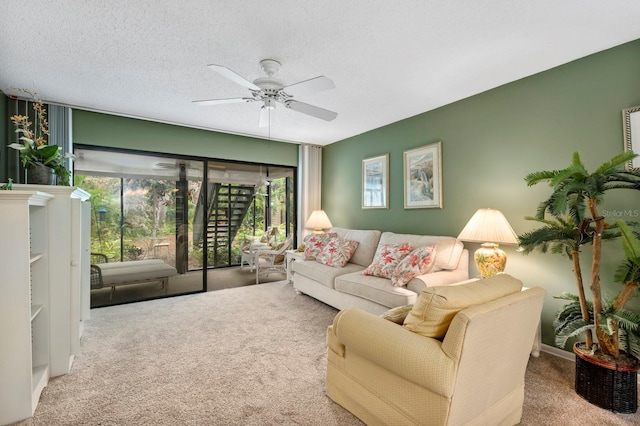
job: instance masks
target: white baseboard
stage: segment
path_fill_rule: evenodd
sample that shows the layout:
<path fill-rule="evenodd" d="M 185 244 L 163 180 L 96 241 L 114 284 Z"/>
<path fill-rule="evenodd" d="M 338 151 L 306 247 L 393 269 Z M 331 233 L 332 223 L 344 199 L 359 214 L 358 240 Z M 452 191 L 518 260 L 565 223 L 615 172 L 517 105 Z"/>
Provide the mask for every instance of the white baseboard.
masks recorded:
<path fill-rule="evenodd" d="M 568 352 L 559 348 L 545 344 L 541 344 L 541 351 L 570 361 L 575 362 L 575 354 L 572 352 Z"/>

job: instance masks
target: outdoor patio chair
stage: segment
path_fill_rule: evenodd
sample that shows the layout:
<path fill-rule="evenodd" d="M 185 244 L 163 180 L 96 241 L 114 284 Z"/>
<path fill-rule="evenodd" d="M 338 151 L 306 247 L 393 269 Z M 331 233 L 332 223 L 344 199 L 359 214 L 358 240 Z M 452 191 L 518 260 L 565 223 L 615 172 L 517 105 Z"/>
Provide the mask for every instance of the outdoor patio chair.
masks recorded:
<path fill-rule="evenodd" d="M 248 265 L 251 271 L 253 271 L 255 267 L 255 260 L 256 252 L 259 250 L 271 249 L 271 245 L 261 242 L 258 241 L 250 243 L 247 247 L 242 250 L 240 268 L 243 269 L 244 265 Z"/>
<path fill-rule="evenodd" d="M 290 248 L 293 242 L 293 236 L 289 236 L 281 245 L 277 245 L 278 249 L 260 249 L 256 250 L 254 259 L 256 270 L 256 284 L 259 284 L 259 278 L 260 274 L 266 274 L 267 276 L 271 273 L 277 273 L 286 274 L 285 251 Z"/>

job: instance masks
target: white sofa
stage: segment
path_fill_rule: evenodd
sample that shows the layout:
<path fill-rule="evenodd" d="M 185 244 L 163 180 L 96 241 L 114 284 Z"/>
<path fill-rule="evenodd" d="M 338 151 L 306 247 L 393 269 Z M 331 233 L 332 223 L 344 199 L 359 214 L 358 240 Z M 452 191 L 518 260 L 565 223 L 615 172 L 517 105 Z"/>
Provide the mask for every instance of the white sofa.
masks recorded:
<path fill-rule="evenodd" d="M 342 268 L 328 266 L 313 260 L 300 260 L 292 263 L 293 285 L 297 292 L 308 295 L 338 309 L 359 308 L 374 314 L 380 314 L 391 308 L 414 303 L 422 290 L 427 287 L 448 285 L 469 279 L 469 255 L 462 242 L 453 237 L 400 234 L 375 230 L 359 230 L 340 228 L 332 228 L 330 232 L 336 233 L 339 238 L 359 241 L 359 245 L 348 263 Z M 392 244 L 409 242 L 414 248 L 436 244 L 436 257 L 433 271 L 427 274 L 415 277 L 404 287 L 396 287 L 391 284 L 391 280 L 374 276 L 363 275 L 362 271 L 372 263 L 378 244 Z"/>

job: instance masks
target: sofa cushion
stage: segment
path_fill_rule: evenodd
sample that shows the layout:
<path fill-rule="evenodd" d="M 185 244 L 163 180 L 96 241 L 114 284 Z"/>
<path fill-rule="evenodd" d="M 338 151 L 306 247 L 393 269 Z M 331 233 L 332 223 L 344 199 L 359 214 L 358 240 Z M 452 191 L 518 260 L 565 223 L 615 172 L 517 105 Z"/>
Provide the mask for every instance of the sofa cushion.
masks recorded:
<path fill-rule="evenodd" d="M 437 253 L 435 245 L 431 245 L 429 246 L 421 247 L 411 252 L 400 262 L 398 264 L 391 275 L 391 282 L 393 286 L 403 287 L 407 285 L 410 280 L 417 276 L 426 274 L 434 268 L 436 253 Z"/>
<path fill-rule="evenodd" d="M 377 230 L 355 230 L 335 227 L 330 230 L 336 233 L 338 237 L 349 240 L 354 240 L 359 242 L 359 245 L 349 262 L 365 267 L 365 268 L 371 264 L 380 238 L 381 232 Z"/>
<path fill-rule="evenodd" d="M 413 332 L 429 337 L 440 339 L 444 337 L 454 316 L 460 311 L 469 307 L 484 303 L 520 291 L 522 287 L 522 282 L 507 274 L 499 274 L 492 277 L 459 285 L 435 287 L 427 288 L 421 292 L 411 311 L 406 318 L 402 326 Z"/>
<path fill-rule="evenodd" d="M 411 245 L 407 243 L 401 243 L 399 244 L 388 244 L 378 245 L 373 261 L 363 272 L 364 275 L 370 275 L 385 278 L 390 278 L 398 265 L 412 250 Z"/>
<path fill-rule="evenodd" d="M 333 233 L 325 233 L 323 234 L 310 234 L 304 237 L 303 243 L 305 248 L 304 247 L 305 260 L 314 260 L 320 253 L 329 240 L 337 236 L 337 234 Z"/>
<path fill-rule="evenodd" d="M 360 273 L 353 273 L 340 276 L 335 278 L 335 290 L 344 293 L 354 295 L 390 308 L 415 303 L 418 294 L 405 288 L 392 286 L 390 280 L 373 276 L 366 276 Z"/>
<path fill-rule="evenodd" d="M 381 234 L 379 244 L 395 244 L 403 242 L 408 242 L 414 247 L 421 247 L 434 244 L 436 245 L 437 253 L 433 271 L 444 270 L 454 270 L 458 265 L 464 246 L 462 242 L 451 236 L 437 236 L 406 234 L 397 234 L 390 232 L 385 232 Z"/>
<path fill-rule="evenodd" d="M 335 268 L 313 261 L 304 261 L 296 261 L 291 264 L 292 270 L 296 275 L 299 274 L 317 282 L 329 288 L 334 289 L 334 279 L 338 276 L 351 273 L 360 273 L 364 269 L 362 266 L 351 263 L 347 263 L 343 268 Z"/>

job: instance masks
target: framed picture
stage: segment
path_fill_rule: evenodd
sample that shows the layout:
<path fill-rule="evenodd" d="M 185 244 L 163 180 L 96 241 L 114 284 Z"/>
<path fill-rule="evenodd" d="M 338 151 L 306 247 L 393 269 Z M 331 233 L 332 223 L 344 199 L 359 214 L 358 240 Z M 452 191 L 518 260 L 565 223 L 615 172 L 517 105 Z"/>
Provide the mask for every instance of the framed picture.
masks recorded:
<path fill-rule="evenodd" d="M 625 150 L 632 150 L 635 154 L 640 154 L 640 106 L 633 107 L 623 110 L 624 143 Z M 627 169 L 636 169 L 640 168 L 640 158 L 635 158 L 627 164 Z"/>
<path fill-rule="evenodd" d="M 388 203 L 389 189 L 389 153 L 383 155 L 362 160 L 362 209 L 385 209 L 389 207 Z"/>
<path fill-rule="evenodd" d="M 437 142 L 432 144 L 420 147 L 410 150 L 404 152 L 404 209 L 421 208 L 442 208 L 442 173 L 441 142 Z"/>

